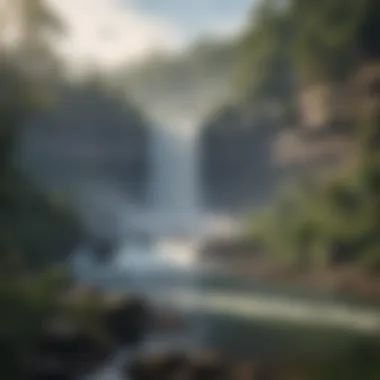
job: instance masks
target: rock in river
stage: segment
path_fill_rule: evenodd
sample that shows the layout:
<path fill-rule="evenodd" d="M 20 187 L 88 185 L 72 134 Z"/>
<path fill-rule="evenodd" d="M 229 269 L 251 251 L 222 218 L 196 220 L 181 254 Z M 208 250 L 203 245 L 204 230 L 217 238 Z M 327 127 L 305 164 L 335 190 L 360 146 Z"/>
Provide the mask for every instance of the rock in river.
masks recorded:
<path fill-rule="evenodd" d="M 151 319 L 151 314 L 150 309 L 146 301 L 138 297 L 123 297 L 120 299 L 109 303 L 104 314 L 104 320 L 105 330 L 116 343 L 126 345 L 124 344 L 134 345 L 139 344 L 143 339 L 148 330 Z"/>
<path fill-rule="evenodd" d="M 166 380 L 178 378 L 182 378 L 182 374 L 188 374 L 188 360 L 185 354 L 178 352 L 168 352 L 166 353 L 157 353 L 135 358 L 132 362 L 128 362 L 125 368 L 125 375 L 134 380 Z"/>

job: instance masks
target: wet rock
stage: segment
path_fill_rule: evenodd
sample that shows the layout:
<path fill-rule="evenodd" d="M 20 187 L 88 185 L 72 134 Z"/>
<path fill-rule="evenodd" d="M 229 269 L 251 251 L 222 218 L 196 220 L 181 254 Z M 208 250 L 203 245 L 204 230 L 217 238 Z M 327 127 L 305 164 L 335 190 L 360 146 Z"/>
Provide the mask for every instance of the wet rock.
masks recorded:
<path fill-rule="evenodd" d="M 98 339 L 80 330 L 73 324 L 66 321 L 55 321 L 46 327 L 39 340 L 36 351 L 40 357 L 39 361 L 44 362 L 46 357 L 47 363 L 55 362 L 57 366 L 64 367 L 70 374 L 79 374 L 90 370 L 101 364 L 107 356 L 109 352 L 109 347 Z"/>
<path fill-rule="evenodd" d="M 256 365 L 254 369 L 253 379 L 256 380 L 275 380 L 275 377 L 273 373 L 274 371 L 267 365 Z"/>
<path fill-rule="evenodd" d="M 66 321 L 53 321 L 48 325 L 46 326 L 39 339 L 37 347 L 37 351 L 42 354 L 50 354 L 57 358 L 64 360 L 68 359 L 72 355 L 79 350 L 81 345 L 80 340 L 80 333 L 75 325 Z"/>
<path fill-rule="evenodd" d="M 137 358 L 125 366 L 125 375 L 133 380 L 226 380 L 234 380 L 231 363 L 218 353 L 204 351 L 191 355 L 186 355 L 180 352 L 166 353 L 160 353 L 148 354 Z M 249 377 L 240 377 L 239 380 L 252 380 L 255 378 Z"/>
<path fill-rule="evenodd" d="M 202 352 L 193 356 L 190 360 L 190 380 L 221 380 L 228 379 L 231 372 L 229 363 L 223 356 L 218 353 L 214 352 Z"/>
<path fill-rule="evenodd" d="M 104 326 L 106 331 L 115 342 L 119 344 L 130 344 L 135 345 L 141 342 L 148 330 L 151 319 L 151 313 L 146 301 L 138 297 L 125 297 L 107 305 L 104 315 Z"/>
<path fill-rule="evenodd" d="M 237 363 L 231 371 L 230 374 L 230 378 L 233 380 L 257 380 L 256 375 L 256 369 L 254 365 L 249 362 L 244 362 L 242 363 Z"/>
<path fill-rule="evenodd" d="M 75 379 L 73 375 L 61 360 L 50 356 L 42 356 L 44 357 L 34 358 L 26 367 L 26 380 L 70 380 Z"/>
<path fill-rule="evenodd" d="M 170 308 L 166 308 L 163 310 L 156 310 L 152 319 L 151 330 L 157 333 L 168 333 L 183 330 L 186 326 L 186 321 L 184 315 L 178 311 Z"/>
<path fill-rule="evenodd" d="M 125 374 L 133 380 L 166 380 L 183 379 L 188 378 L 188 360 L 185 354 L 178 352 L 172 353 L 158 353 L 136 358 L 136 359 L 126 365 L 125 370 Z"/>
<path fill-rule="evenodd" d="M 126 296 L 125 294 L 117 292 L 106 292 L 92 287 L 80 286 L 76 286 L 63 294 L 62 299 L 62 303 L 65 308 L 82 311 L 78 314 L 87 314 L 90 322 L 92 318 L 101 332 L 117 345 L 132 344 L 140 343 L 150 326 L 152 313 L 148 304 L 144 298 L 136 296 Z"/>

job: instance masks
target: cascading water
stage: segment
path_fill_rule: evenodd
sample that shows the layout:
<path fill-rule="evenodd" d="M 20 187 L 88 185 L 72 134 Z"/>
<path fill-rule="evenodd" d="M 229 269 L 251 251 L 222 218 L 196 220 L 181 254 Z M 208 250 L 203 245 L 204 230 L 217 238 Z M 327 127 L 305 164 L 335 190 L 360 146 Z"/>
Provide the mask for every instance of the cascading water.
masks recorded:
<path fill-rule="evenodd" d="M 197 224 L 199 216 L 199 198 L 198 171 L 196 147 L 197 143 L 197 130 L 184 122 L 173 126 L 169 125 L 156 125 L 152 132 L 151 182 L 148 202 L 157 222 L 156 228 L 166 234 L 170 235 L 177 232 L 186 236 L 191 236 L 195 234 L 194 228 Z"/>
<path fill-rule="evenodd" d="M 273 334 L 283 319 L 286 323 L 287 330 L 294 322 L 302 324 L 302 340 L 305 333 L 304 325 L 317 326 L 325 350 L 321 328 L 325 324 L 330 328 L 341 326 L 358 329 L 362 334 L 366 329 L 380 331 L 379 314 L 368 311 L 359 314 L 347 308 L 345 299 L 342 307 L 331 304 L 329 295 L 327 301 L 299 295 L 295 297 L 290 295 L 295 291 L 287 287 L 280 291 L 274 292 L 271 285 L 264 293 L 264 286 L 253 281 L 251 285 L 247 279 L 239 280 L 226 274 L 216 273 L 217 284 L 222 281 L 233 289 L 242 289 L 229 291 L 222 284 L 217 291 L 213 282 L 213 272 L 199 270 L 202 265 L 187 266 L 185 271 L 181 271 L 177 265 L 171 266 L 170 260 L 156 259 L 163 256 L 175 258 L 184 250 L 187 255 L 195 254 L 196 248 L 192 246 L 201 236 L 196 228 L 201 220 L 198 205 L 198 166 L 197 131 L 190 128 L 181 129 L 179 124 L 177 129 L 158 125 L 152 132 L 152 149 L 151 184 L 149 196 L 149 204 L 143 218 L 136 221 L 134 213 L 132 219 L 136 222 L 135 227 L 153 235 L 154 244 L 145 244 L 138 238 L 134 242 L 129 233 L 125 244 L 118 256 L 124 264 L 119 277 L 121 281 L 116 284 L 117 290 L 138 291 L 160 302 L 168 302 L 183 310 L 189 321 L 183 331 L 178 334 L 148 337 L 139 349 L 143 351 L 180 348 L 191 351 L 209 345 L 224 348 L 234 354 L 246 345 L 250 352 L 278 350 L 278 344 Z M 126 359 L 135 354 L 129 351 L 120 353 L 95 374 L 90 375 L 89 380 L 124 380 L 123 367 Z M 172 237 L 182 235 L 183 244 L 169 244 Z M 247 321 L 256 317 L 259 324 L 252 323 L 247 329 Z M 268 339 L 257 340 L 264 334 L 268 334 Z M 287 350 L 292 343 L 286 343 L 283 348 Z M 109 273 L 108 277 L 113 281 L 116 277 Z M 312 334 L 313 350 L 316 336 Z M 276 341 L 275 348 L 267 343 Z M 120 270 L 119 261 L 115 267 Z M 230 229 L 227 225 L 225 231 Z M 301 299 L 296 302 L 296 297 Z"/>
<path fill-rule="evenodd" d="M 145 209 L 131 215 L 126 215 L 128 221 L 125 228 L 130 231 L 117 261 L 126 267 L 138 267 L 139 271 L 154 270 L 158 265 L 162 271 L 175 264 L 188 266 L 196 261 L 196 248 L 200 231 L 199 193 L 197 151 L 197 129 L 192 127 L 191 123 L 180 123 L 166 124 L 155 123 L 151 128 L 150 177 L 147 204 Z M 141 234 L 149 237 L 149 244 L 133 237 L 134 233 L 137 237 Z M 139 250 L 135 247 L 140 245 Z"/>

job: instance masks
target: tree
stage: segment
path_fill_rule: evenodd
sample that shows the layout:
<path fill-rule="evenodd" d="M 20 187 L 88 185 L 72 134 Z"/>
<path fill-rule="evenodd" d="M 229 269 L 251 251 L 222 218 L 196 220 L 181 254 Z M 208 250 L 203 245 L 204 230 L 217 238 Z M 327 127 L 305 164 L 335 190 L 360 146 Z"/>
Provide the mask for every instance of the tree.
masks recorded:
<path fill-rule="evenodd" d="M 59 19 L 47 5 L 44 0 L 6 0 L 6 5 L 10 10 L 12 16 L 8 22 L 12 23 L 19 22 L 18 39 L 16 49 L 20 55 L 30 61 L 32 59 L 39 60 L 43 57 L 46 58 L 47 48 L 47 34 L 53 34 L 62 33 L 64 29 L 63 25 Z"/>
<path fill-rule="evenodd" d="M 294 61 L 300 76 L 301 81 L 308 83 L 318 81 L 345 79 L 356 66 L 358 57 L 357 42 L 358 30 L 363 22 L 365 5 L 355 0 L 331 0 L 317 1 L 294 0 L 291 6 L 291 12 L 294 24 Z"/>
<path fill-rule="evenodd" d="M 255 98 L 283 99 L 289 95 L 292 89 L 292 71 L 290 65 L 290 55 L 289 46 L 292 36 L 292 24 L 287 10 L 280 6 L 280 1 L 263 1 L 253 10 L 253 14 L 249 28 L 238 47 L 238 57 L 237 78 L 240 89 L 244 96 Z"/>

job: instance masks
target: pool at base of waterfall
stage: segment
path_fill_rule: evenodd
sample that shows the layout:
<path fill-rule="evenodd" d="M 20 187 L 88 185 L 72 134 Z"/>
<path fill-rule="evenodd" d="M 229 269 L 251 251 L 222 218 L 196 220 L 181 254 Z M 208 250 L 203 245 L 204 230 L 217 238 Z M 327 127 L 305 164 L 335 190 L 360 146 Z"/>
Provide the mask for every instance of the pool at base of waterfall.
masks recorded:
<path fill-rule="evenodd" d="M 80 270 L 79 280 L 108 290 L 141 294 L 150 299 L 152 303 L 167 305 L 178 310 L 184 315 L 187 321 L 184 329 L 174 334 L 149 335 L 145 342 L 138 350 L 130 351 L 121 350 L 94 374 L 85 380 L 126 380 L 121 370 L 126 361 L 140 351 L 181 349 L 188 350 L 207 348 L 220 350 L 231 355 L 247 356 L 255 358 L 286 354 L 299 355 L 328 355 L 343 348 L 350 341 L 359 336 L 380 336 L 380 305 L 364 304 L 353 299 L 341 299 L 332 293 L 309 293 L 305 290 L 263 283 L 252 278 L 242 278 L 222 271 L 216 266 L 204 266 L 197 261 L 196 246 L 194 242 L 176 238 L 145 241 L 130 241 L 119 250 L 116 260 L 105 267 L 93 267 L 97 270 Z"/>

